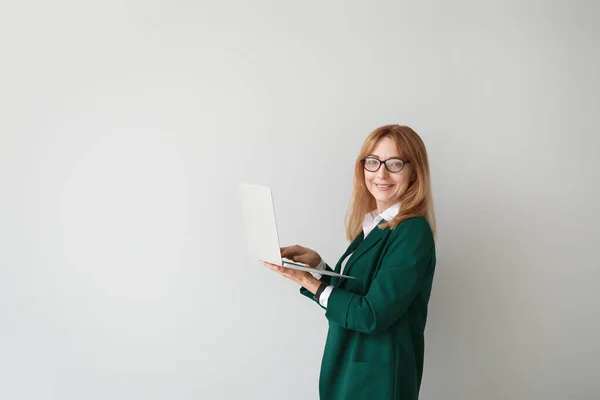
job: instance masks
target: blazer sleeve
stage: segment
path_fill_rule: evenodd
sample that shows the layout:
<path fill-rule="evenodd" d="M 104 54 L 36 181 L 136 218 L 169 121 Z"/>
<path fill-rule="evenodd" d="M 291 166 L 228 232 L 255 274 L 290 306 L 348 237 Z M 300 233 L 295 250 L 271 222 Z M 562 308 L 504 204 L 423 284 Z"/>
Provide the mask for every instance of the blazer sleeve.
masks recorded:
<path fill-rule="evenodd" d="M 395 323 L 406 311 L 420 290 L 432 260 L 434 249 L 433 235 L 426 219 L 422 217 L 416 217 L 404 221 L 394 229 L 380 266 L 365 296 L 334 288 L 329 297 L 325 315 L 327 319 L 347 329 L 353 330 L 364 333 L 377 333 L 385 330 Z"/>

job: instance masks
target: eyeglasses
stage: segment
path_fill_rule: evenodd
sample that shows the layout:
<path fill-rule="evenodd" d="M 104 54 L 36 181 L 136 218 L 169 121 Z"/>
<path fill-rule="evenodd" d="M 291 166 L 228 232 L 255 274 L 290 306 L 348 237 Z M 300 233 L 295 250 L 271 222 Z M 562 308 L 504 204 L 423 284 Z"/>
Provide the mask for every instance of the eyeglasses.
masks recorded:
<path fill-rule="evenodd" d="M 404 168 L 405 164 L 411 162 L 399 158 L 393 157 L 386 160 L 380 160 L 376 158 L 371 157 L 367 157 L 360 160 L 365 170 L 372 172 L 377 172 L 383 162 L 387 170 L 393 173 L 398 173 Z"/>

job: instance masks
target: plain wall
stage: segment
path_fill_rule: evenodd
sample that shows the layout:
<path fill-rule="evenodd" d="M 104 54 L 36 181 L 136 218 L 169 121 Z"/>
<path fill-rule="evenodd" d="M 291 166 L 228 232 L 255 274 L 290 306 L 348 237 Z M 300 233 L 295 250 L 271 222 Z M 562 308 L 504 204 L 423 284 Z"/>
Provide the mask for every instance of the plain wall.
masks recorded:
<path fill-rule="evenodd" d="M 366 135 L 380 125 L 397 123 L 411 126 L 423 137 L 429 152 L 438 225 L 436 270 L 427 328 L 422 400 L 596 399 L 600 390 L 598 360 L 600 349 L 598 240 L 600 233 L 599 6 L 595 1 L 274 1 L 28 1 L 3 0 L 0 11 L 0 359 L 0 399 L 317 399 L 319 369 L 327 328 L 323 310 L 298 293 L 298 285 L 247 259 L 236 184 L 248 182 L 272 186 L 282 245 L 299 244 L 316 249 L 330 265 L 335 263 L 346 248 L 343 220 L 351 192 L 353 164 Z"/>

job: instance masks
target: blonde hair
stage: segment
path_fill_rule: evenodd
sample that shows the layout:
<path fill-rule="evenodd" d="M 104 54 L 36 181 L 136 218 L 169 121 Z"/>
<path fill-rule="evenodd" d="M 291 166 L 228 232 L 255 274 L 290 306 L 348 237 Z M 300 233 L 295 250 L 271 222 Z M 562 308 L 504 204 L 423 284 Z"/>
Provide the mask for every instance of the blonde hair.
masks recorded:
<path fill-rule="evenodd" d="M 378 226 L 382 229 L 389 227 L 393 229 L 406 219 L 424 215 L 431 228 L 434 235 L 436 227 L 430 179 L 430 172 L 427 152 L 424 143 L 417 133 L 408 126 L 392 125 L 385 125 L 374 130 L 366 138 L 355 162 L 355 168 L 353 188 L 350 202 L 345 215 L 345 222 L 346 236 L 349 241 L 353 241 L 362 231 L 362 224 L 365 214 L 376 208 L 376 201 L 366 186 L 363 167 L 360 160 L 372 153 L 379 140 L 384 137 L 390 137 L 396 144 L 401 156 L 410 161 L 415 175 L 414 179 L 400 198 L 401 205 L 398 216 Z"/>

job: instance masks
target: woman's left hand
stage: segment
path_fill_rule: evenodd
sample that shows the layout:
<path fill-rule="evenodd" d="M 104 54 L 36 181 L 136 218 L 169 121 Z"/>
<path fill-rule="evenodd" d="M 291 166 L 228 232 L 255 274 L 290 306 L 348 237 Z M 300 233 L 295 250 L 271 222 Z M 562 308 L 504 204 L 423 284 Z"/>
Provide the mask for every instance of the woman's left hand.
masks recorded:
<path fill-rule="evenodd" d="M 312 290 L 316 286 L 317 289 L 320 284 L 320 281 L 315 278 L 308 272 L 284 267 L 261 260 L 261 263 L 266 266 L 272 270 L 306 288 L 310 291 L 314 293 L 316 292 L 316 289 Z"/>

